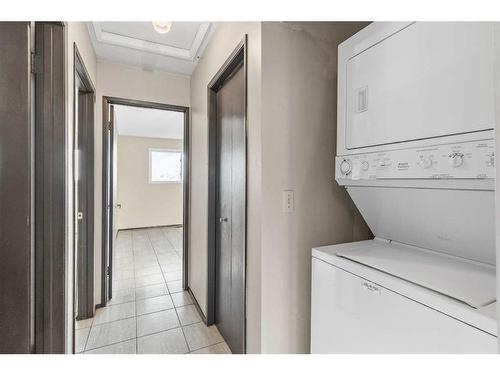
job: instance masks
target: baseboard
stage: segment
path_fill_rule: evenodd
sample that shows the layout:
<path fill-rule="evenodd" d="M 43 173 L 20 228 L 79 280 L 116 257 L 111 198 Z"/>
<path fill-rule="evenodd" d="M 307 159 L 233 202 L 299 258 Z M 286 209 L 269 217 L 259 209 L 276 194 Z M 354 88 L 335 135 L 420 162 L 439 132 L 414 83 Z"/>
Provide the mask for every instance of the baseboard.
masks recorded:
<path fill-rule="evenodd" d="M 153 228 L 168 227 L 183 227 L 183 224 L 173 224 L 169 225 L 162 225 L 150 226 L 140 227 L 122 228 L 118 229 L 117 232 L 122 231 L 128 230 L 145 229 Z"/>
<path fill-rule="evenodd" d="M 207 324 L 207 320 L 205 315 L 200 307 L 198 302 L 195 297 L 192 291 L 189 287 L 187 287 L 187 291 L 190 295 L 193 301 L 193 303 L 195 307 L 200 315 L 204 323 Z"/>

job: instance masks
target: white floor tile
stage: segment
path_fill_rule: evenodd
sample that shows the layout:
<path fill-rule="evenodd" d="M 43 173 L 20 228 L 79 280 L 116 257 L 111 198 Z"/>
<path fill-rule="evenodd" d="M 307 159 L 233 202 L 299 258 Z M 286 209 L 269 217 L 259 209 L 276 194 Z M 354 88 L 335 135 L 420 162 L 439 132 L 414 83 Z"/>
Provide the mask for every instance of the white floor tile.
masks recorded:
<path fill-rule="evenodd" d="M 90 329 L 90 328 L 86 327 L 88 328 L 79 329 L 75 330 L 75 353 L 79 353 L 84 351 L 85 350 L 85 346 L 89 335 Z"/>
<path fill-rule="evenodd" d="M 165 282 L 165 281 L 162 274 L 150 274 L 152 275 L 148 275 L 135 278 L 135 282 L 136 288 L 151 285 L 159 284 Z"/>
<path fill-rule="evenodd" d="M 167 282 L 167 286 L 170 293 L 174 293 L 183 291 L 182 287 L 182 283 L 179 279 L 178 281 Z"/>
<path fill-rule="evenodd" d="M 191 325 L 185 326 L 182 328 L 184 332 L 190 351 L 194 351 L 208 346 L 222 342 L 224 340 L 218 331 L 215 325 L 208 327 L 202 322 Z"/>
<path fill-rule="evenodd" d="M 97 309 L 94 320 L 93 324 L 96 325 L 106 323 L 123 319 L 130 318 L 135 316 L 135 302 L 130 302 L 108 306 L 103 308 Z"/>
<path fill-rule="evenodd" d="M 180 270 L 176 271 L 172 271 L 164 273 L 163 275 L 166 282 L 176 281 L 181 280 L 182 276 L 182 271 Z"/>
<path fill-rule="evenodd" d="M 147 335 L 179 327 L 179 321 L 176 313 L 174 309 L 143 315 L 137 317 L 137 335 L 138 337 Z"/>
<path fill-rule="evenodd" d="M 231 351 L 226 342 L 221 342 L 223 343 L 216 344 L 191 352 L 191 354 L 231 354 Z"/>
<path fill-rule="evenodd" d="M 188 305 L 193 303 L 192 299 L 188 291 L 184 291 L 182 292 L 176 293 L 172 293 L 171 296 L 174 306 L 178 307 Z"/>
<path fill-rule="evenodd" d="M 75 329 L 78 329 L 89 328 L 92 324 L 94 318 L 88 318 L 90 319 L 81 320 L 77 320 L 75 323 Z"/>
<path fill-rule="evenodd" d="M 172 309 L 174 306 L 172 301 L 170 295 L 164 295 L 156 297 L 138 300 L 136 305 L 137 315 L 142 315 L 160 311 L 170 309 Z"/>
<path fill-rule="evenodd" d="M 121 320 L 94 326 L 92 326 L 89 337 L 87 341 L 87 345 L 85 349 L 88 350 L 132 339 L 136 338 L 136 318 L 128 318 L 130 319 Z"/>
<path fill-rule="evenodd" d="M 116 291 L 124 289 L 134 288 L 135 286 L 135 279 L 133 278 L 128 278 L 130 279 L 114 280 L 113 281 L 113 291 Z"/>
<path fill-rule="evenodd" d="M 169 294 L 167 287 L 165 283 L 161 283 L 163 284 L 152 285 L 138 288 L 136 288 L 136 300 L 140 300 L 146 298 L 150 298 L 158 296 L 165 295 Z"/>
<path fill-rule="evenodd" d="M 83 354 L 136 354 L 136 345 L 137 347 L 136 339 L 133 339 L 122 342 L 106 346 L 96 349 L 87 351 Z"/>
<path fill-rule="evenodd" d="M 135 277 L 139 277 L 151 275 L 156 274 L 160 274 L 163 272 L 162 271 L 159 265 L 155 265 L 155 266 L 143 268 L 139 268 L 135 270 Z"/>
<path fill-rule="evenodd" d="M 206 327 L 188 292 L 182 290 L 182 228 L 172 227 L 161 227 L 144 229 L 119 231 L 116 242 L 115 261 L 113 265 L 113 299 L 108 302 L 108 306 L 97 310 L 95 318 L 76 323 L 76 327 L 80 328 L 76 337 L 78 350 L 87 354 L 115 354 L 154 353 L 177 354 L 192 352 L 198 354 L 223 354 L 230 353 L 229 348 L 215 326 Z"/>
<path fill-rule="evenodd" d="M 198 312 L 195 306 L 193 305 L 188 305 L 182 307 L 176 308 L 176 309 L 181 325 L 187 325 L 197 323 L 202 321 L 201 317 Z"/>
<path fill-rule="evenodd" d="M 114 290 L 113 289 L 113 294 L 112 299 L 107 302 L 107 305 L 110 306 L 123 303 L 136 301 L 135 300 L 135 288 L 126 288 L 128 289 Z"/>
<path fill-rule="evenodd" d="M 183 354 L 189 351 L 188 347 L 181 329 L 177 328 L 151 335 L 137 338 L 138 354 Z"/>

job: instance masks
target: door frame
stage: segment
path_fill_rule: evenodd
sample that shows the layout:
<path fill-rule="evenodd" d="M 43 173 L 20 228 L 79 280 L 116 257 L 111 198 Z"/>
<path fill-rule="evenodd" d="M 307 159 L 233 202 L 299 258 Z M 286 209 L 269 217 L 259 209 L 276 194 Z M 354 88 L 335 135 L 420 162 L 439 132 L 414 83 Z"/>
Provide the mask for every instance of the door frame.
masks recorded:
<path fill-rule="evenodd" d="M 217 185 L 218 181 L 217 158 L 217 142 L 218 138 L 217 129 L 217 93 L 223 86 L 226 81 L 236 72 L 240 69 L 243 69 L 244 79 L 244 104 L 245 160 L 245 201 L 244 236 L 245 240 L 244 251 L 244 272 L 243 276 L 244 290 L 244 299 L 245 303 L 244 310 L 244 335 L 243 339 L 244 351 L 246 353 L 246 314 L 247 310 L 246 301 L 246 282 L 247 262 L 246 258 L 247 246 L 247 202 L 248 180 L 247 175 L 248 171 L 247 158 L 248 149 L 247 146 L 247 86 L 247 35 L 245 35 L 207 86 L 208 93 L 207 97 L 208 101 L 208 220 L 207 253 L 207 325 L 211 325 L 215 323 L 216 287 L 216 252 L 217 214 Z"/>
<path fill-rule="evenodd" d="M 189 229 L 190 173 L 191 155 L 189 138 L 190 130 L 190 108 L 188 107 L 161 103 L 107 96 L 102 96 L 102 103 L 102 207 L 102 224 L 101 231 L 102 235 L 101 300 L 100 306 L 106 306 L 107 301 L 106 280 L 106 259 L 113 254 L 113 234 L 110 230 L 109 249 L 106 248 L 106 239 L 104 235 L 107 223 L 113 222 L 113 211 L 111 208 L 108 218 L 106 204 L 106 191 L 108 178 L 111 182 L 109 188 L 113 192 L 112 170 L 108 170 L 106 159 L 109 152 L 106 140 L 109 124 L 109 105 L 123 105 L 135 107 L 157 109 L 184 113 L 183 155 L 183 237 L 182 284 L 183 290 L 188 290 L 189 286 L 188 266 L 189 252 Z M 111 289 L 113 269 L 110 269 L 109 284 Z M 113 161 L 113 154 L 112 152 L 110 165 L 112 169 Z"/>
<path fill-rule="evenodd" d="M 73 67 L 73 134 L 75 134 L 79 121 L 83 121 L 85 132 L 83 136 L 85 148 L 80 156 L 84 164 L 84 171 L 86 183 L 84 217 L 86 224 L 86 245 L 82 255 L 77 250 L 77 240 L 73 237 L 73 258 L 76 262 L 78 272 L 73 273 L 75 292 L 77 289 L 75 303 L 78 299 L 78 311 L 74 311 L 74 318 L 76 312 L 83 314 L 77 318 L 84 319 L 91 318 L 94 314 L 94 197 L 94 118 L 96 91 L 77 46 L 73 43 L 74 62 Z M 73 178 L 73 195 L 72 210 L 74 221 L 73 229 L 74 233 L 78 223 L 75 215 L 78 209 L 75 192 L 75 182 Z M 76 91 L 84 93 L 82 100 L 85 104 L 85 111 L 81 117 L 78 103 L 81 95 Z M 73 157 L 73 174 L 78 169 L 76 157 Z M 73 136 L 73 150 L 77 149 L 77 138 Z M 81 289 L 85 291 L 84 295 L 81 299 Z M 84 308 L 80 307 L 81 302 Z M 82 258 L 86 262 L 81 262 Z"/>

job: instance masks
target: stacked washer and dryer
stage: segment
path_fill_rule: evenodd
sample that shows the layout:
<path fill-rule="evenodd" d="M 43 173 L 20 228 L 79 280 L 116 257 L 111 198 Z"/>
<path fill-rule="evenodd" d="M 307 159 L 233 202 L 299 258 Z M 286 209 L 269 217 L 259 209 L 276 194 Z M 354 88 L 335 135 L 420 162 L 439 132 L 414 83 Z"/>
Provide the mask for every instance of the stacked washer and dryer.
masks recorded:
<path fill-rule="evenodd" d="M 338 184 L 344 186 L 375 236 L 372 240 L 314 248 L 312 253 L 311 353 L 497 353 L 497 343 L 495 247 L 494 77 L 493 25 L 489 23 L 390 23 L 380 22 L 371 24 L 339 46 L 337 146 L 335 177 Z"/>

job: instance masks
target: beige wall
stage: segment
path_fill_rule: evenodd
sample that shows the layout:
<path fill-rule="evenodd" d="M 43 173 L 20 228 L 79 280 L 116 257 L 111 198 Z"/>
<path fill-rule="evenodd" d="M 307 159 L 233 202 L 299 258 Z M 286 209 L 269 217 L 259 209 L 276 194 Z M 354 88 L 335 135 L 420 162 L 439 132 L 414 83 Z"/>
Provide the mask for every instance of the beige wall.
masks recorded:
<path fill-rule="evenodd" d="M 101 208 L 102 192 L 102 101 L 102 96 L 108 96 L 184 106 L 189 106 L 190 101 L 189 94 L 189 84 L 190 80 L 188 76 L 178 75 L 160 71 L 152 71 L 130 66 L 103 61 L 97 61 L 97 85 L 96 108 L 95 153 L 95 232 L 95 302 L 100 304 L 101 284 L 101 228 L 102 212 Z"/>
<path fill-rule="evenodd" d="M 357 214 L 347 194 L 334 181 L 334 162 L 336 139 L 336 63 L 338 43 L 354 33 L 363 25 L 332 23 L 287 24 L 281 23 L 224 23 L 219 25 L 191 79 L 192 127 L 191 131 L 192 163 L 192 186 L 198 187 L 191 192 L 191 224 L 190 243 L 190 286 L 202 309 L 206 310 L 207 188 L 207 108 L 206 86 L 241 39 L 248 32 L 248 140 L 247 317 L 247 348 L 249 352 L 301 353 L 309 351 L 310 303 L 310 253 L 313 246 L 350 241 L 365 238 L 370 235 L 363 221 Z M 282 190 L 295 190 L 296 209 L 294 213 L 282 213 Z"/>
<path fill-rule="evenodd" d="M 117 203 L 121 204 L 121 209 L 116 210 L 116 219 L 117 229 L 135 228 L 182 224 L 183 202 L 183 196 L 182 183 L 149 183 L 149 148 L 160 148 L 174 150 L 183 150 L 183 140 L 124 136 L 119 136 L 117 151 Z"/>
<path fill-rule="evenodd" d="M 261 24 L 257 22 L 232 22 L 219 24 L 195 70 L 191 78 L 191 143 L 192 157 L 191 161 L 190 228 L 189 284 L 202 310 L 206 313 L 207 253 L 207 188 L 208 175 L 207 158 L 207 85 L 244 36 L 248 33 L 248 104 L 247 143 L 248 149 L 247 232 L 247 329 L 248 333 L 247 346 L 249 352 L 260 352 L 260 346 L 260 187 L 261 162 L 260 158 L 261 136 L 261 115 L 260 111 L 261 97 Z"/>
<path fill-rule="evenodd" d="M 66 193 L 67 207 L 66 220 L 67 282 L 68 289 L 66 293 L 67 303 L 66 302 L 67 311 L 66 316 L 67 336 L 66 351 L 72 352 L 73 310 L 73 273 L 74 267 L 73 240 L 74 224 L 72 215 L 73 189 L 73 156 L 72 152 L 73 146 L 73 105 L 74 95 L 73 90 L 74 48 L 74 44 L 76 44 L 87 70 L 94 85 L 96 85 L 97 79 L 97 62 L 85 22 L 67 22 L 66 27 L 66 99 L 67 104 L 66 113 L 67 132 L 66 144 L 68 160 L 66 166 L 66 174 L 67 188 Z"/>
<path fill-rule="evenodd" d="M 262 31 L 262 171 L 262 308 L 262 353 L 309 353 L 310 344 L 310 287 L 311 247 L 354 241 L 355 230 L 358 237 L 366 238 L 369 234 L 362 220 L 356 220 L 353 205 L 344 189 L 338 186 L 334 179 L 334 159 L 336 152 L 336 127 L 337 45 L 365 25 L 356 23 L 264 23 Z M 295 212 L 285 214 L 282 209 L 282 190 L 293 190 L 295 194 Z M 353 228 L 358 221 L 363 229 Z"/>

